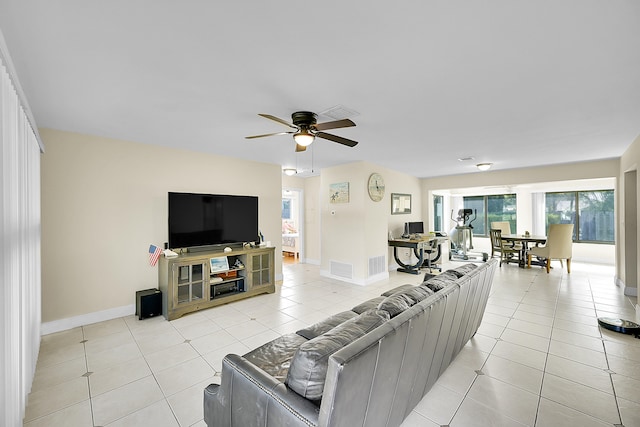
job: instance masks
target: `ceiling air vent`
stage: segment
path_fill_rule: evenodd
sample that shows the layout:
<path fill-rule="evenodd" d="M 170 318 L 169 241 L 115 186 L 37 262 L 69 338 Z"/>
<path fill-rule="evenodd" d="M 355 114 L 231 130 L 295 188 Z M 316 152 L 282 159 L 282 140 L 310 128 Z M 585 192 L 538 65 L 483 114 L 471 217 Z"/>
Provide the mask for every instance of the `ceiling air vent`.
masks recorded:
<path fill-rule="evenodd" d="M 326 117 L 333 120 L 340 120 L 357 116 L 361 114 L 356 111 L 343 106 L 344 105 L 337 105 L 326 110 L 319 112 L 318 115 Z"/>

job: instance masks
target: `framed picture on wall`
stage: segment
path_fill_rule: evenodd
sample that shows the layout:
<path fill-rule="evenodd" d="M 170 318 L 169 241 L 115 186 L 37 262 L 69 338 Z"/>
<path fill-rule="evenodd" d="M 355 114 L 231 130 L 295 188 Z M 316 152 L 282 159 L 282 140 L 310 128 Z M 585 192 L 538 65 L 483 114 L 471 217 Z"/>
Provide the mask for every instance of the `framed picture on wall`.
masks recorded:
<path fill-rule="evenodd" d="M 330 203 L 349 203 L 349 182 L 342 182 L 340 183 L 330 184 Z"/>
<path fill-rule="evenodd" d="M 406 194 L 392 193 L 391 198 L 391 214 L 395 215 L 398 214 L 411 214 L 411 194 Z"/>

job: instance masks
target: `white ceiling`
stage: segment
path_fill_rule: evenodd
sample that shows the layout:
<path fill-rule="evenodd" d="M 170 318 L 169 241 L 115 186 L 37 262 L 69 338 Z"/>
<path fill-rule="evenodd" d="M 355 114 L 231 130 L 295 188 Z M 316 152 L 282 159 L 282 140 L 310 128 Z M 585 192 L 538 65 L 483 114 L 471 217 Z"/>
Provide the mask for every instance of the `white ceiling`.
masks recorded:
<path fill-rule="evenodd" d="M 475 172 L 475 163 L 488 162 L 501 169 L 619 157 L 640 133 L 640 0 L 412 0 L 397 2 L 328 0 L 317 4 L 290 0 L 265 1 L 73 0 L 0 0 L 0 26 L 38 126 L 294 166 L 309 174 L 313 158 L 314 169 L 361 160 L 422 177 Z M 281 125 L 256 115 L 263 112 L 287 119 L 295 110 L 323 111 L 339 105 L 356 111 L 356 127 L 327 131 L 361 142 L 353 149 L 318 138 L 306 153 L 294 154 L 294 143 L 289 135 L 247 140 L 243 136 L 288 130 Z M 476 159 L 465 162 L 456 159 L 470 156 Z"/>

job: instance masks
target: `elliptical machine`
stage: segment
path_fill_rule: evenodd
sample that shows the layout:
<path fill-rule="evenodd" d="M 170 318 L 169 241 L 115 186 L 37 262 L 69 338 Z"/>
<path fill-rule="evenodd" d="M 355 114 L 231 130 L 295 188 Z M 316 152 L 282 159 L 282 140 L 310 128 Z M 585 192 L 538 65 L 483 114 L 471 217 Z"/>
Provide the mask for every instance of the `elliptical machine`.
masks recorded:
<path fill-rule="evenodd" d="M 470 252 L 473 248 L 472 235 L 473 237 L 473 228 L 472 223 L 477 217 L 477 210 L 467 209 L 459 209 L 458 216 L 454 218 L 454 211 L 451 212 L 451 219 L 457 224 L 450 232 L 450 245 L 449 260 L 467 261 L 474 262 L 486 262 L 488 259 L 488 254 L 484 252 Z M 471 216 L 473 213 L 473 219 Z"/>

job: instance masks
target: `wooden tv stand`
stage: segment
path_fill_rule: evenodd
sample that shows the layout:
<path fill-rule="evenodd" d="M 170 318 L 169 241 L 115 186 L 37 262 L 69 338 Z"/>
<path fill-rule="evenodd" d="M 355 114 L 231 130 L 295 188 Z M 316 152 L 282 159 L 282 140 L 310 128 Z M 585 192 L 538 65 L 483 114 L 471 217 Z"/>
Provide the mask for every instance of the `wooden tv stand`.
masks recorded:
<path fill-rule="evenodd" d="M 215 251 L 207 251 L 182 254 L 174 258 L 161 257 L 159 261 L 158 279 L 163 301 L 163 315 L 168 320 L 174 320 L 188 313 L 213 307 L 264 293 L 275 293 L 274 247 L 235 248 L 231 252 Z M 228 269 L 212 271 L 210 259 L 226 257 L 228 264 Z M 236 265 L 236 261 L 240 262 L 240 267 Z"/>

